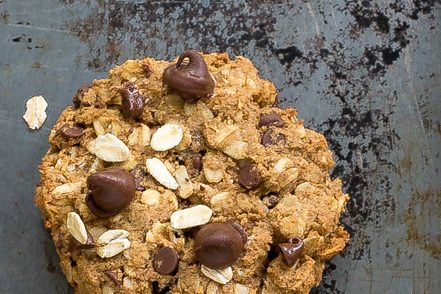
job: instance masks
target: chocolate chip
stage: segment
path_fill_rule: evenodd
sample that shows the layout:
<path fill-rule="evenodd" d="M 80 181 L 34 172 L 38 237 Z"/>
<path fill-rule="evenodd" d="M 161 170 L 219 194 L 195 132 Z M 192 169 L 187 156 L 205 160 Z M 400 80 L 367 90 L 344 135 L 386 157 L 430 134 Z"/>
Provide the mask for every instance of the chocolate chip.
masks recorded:
<path fill-rule="evenodd" d="M 67 140 L 71 139 L 75 139 L 80 138 L 84 135 L 84 129 L 80 127 L 76 126 L 70 126 L 67 124 L 63 124 L 59 130 L 60 136 Z"/>
<path fill-rule="evenodd" d="M 175 156 L 178 161 L 180 165 L 185 165 L 186 169 L 190 176 L 197 176 L 200 172 L 202 169 L 202 156 L 198 153 L 193 152 L 192 150 L 182 152 L 179 156 Z"/>
<path fill-rule="evenodd" d="M 197 234 L 202 227 L 200 226 L 196 226 L 198 227 L 194 227 L 187 229 L 184 233 L 185 235 L 190 237 L 194 239 Z"/>
<path fill-rule="evenodd" d="M 95 242 L 92 236 L 88 230 L 87 229 L 87 233 L 88 237 L 87 240 L 85 244 L 82 244 L 75 239 L 74 237 L 70 236 L 69 240 L 68 251 L 72 252 L 78 249 L 90 249 L 95 247 Z"/>
<path fill-rule="evenodd" d="M 231 225 L 241 236 L 243 244 L 246 244 L 247 240 L 247 235 L 245 230 L 240 224 L 233 220 L 228 220 L 227 223 Z"/>
<path fill-rule="evenodd" d="M 200 155 L 196 155 L 193 157 L 192 164 L 193 168 L 198 171 L 200 171 L 202 168 L 202 156 Z"/>
<path fill-rule="evenodd" d="M 288 240 L 288 243 L 282 243 L 278 245 L 281 253 L 282 254 L 282 258 L 286 265 L 287 265 L 291 267 L 296 263 L 303 249 L 304 244 L 302 239 L 298 237 L 293 237 Z"/>
<path fill-rule="evenodd" d="M 239 183 L 246 188 L 249 189 L 257 188 L 262 182 L 262 178 L 260 173 L 256 165 L 252 164 L 250 164 L 239 168 L 238 179 L 239 179 Z"/>
<path fill-rule="evenodd" d="M 260 117 L 258 125 L 260 127 L 265 126 L 269 126 L 284 127 L 284 122 L 280 116 L 280 115 L 274 112 L 266 114 L 261 114 Z"/>
<path fill-rule="evenodd" d="M 179 259 L 177 252 L 172 248 L 168 247 L 162 247 L 155 255 L 153 258 L 153 267 L 155 271 L 163 275 L 167 275 L 173 273 L 176 269 L 178 265 Z"/>
<path fill-rule="evenodd" d="M 68 251 L 71 252 L 75 251 L 81 244 L 82 243 L 79 243 L 76 239 L 71 236 L 70 236 L 69 240 Z"/>
<path fill-rule="evenodd" d="M 197 52 L 193 50 L 188 50 L 181 54 L 176 64 L 172 64 L 165 69 L 162 78 L 164 83 L 180 95 L 185 102 L 195 102 L 204 97 L 208 96 L 213 92 L 215 84 L 209 73 L 207 66 L 202 56 Z M 185 58 L 189 59 L 188 63 L 183 62 Z"/>
<path fill-rule="evenodd" d="M 111 167 L 101 171 L 100 171 L 91 175 L 87 178 L 87 185 L 89 190 L 86 199 L 87 206 L 88 206 L 92 213 L 99 217 L 106 217 L 115 215 L 122 209 L 129 205 L 135 194 L 135 179 L 133 175 L 117 167 Z"/>
<path fill-rule="evenodd" d="M 113 281 L 116 286 L 120 287 L 122 284 L 120 280 L 119 281 L 117 272 L 109 270 L 105 271 L 104 270 L 104 275 L 105 274 Z"/>
<path fill-rule="evenodd" d="M 153 281 L 151 284 L 152 292 L 150 293 L 155 294 L 159 294 L 160 292 L 159 283 L 157 281 Z"/>
<path fill-rule="evenodd" d="M 200 263 L 212 269 L 223 269 L 233 264 L 243 252 L 244 248 L 243 238 L 240 233 L 227 222 L 219 222 L 215 223 L 210 223 L 203 226 L 196 234 L 194 241 L 194 250 L 196 257 Z"/>
<path fill-rule="evenodd" d="M 261 144 L 266 147 L 273 145 L 285 144 L 286 140 L 286 139 L 285 135 L 281 134 L 277 134 L 277 135 L 274 139 L 273 133 L 274 133 L 273 129 L 270 128 L 263 134 L 261 140 Z"/>
<path fill-rule="evenodd" d="M 125 83 L 119 90 L 119 91 L 123 98 L 122 101 L 122 112 L 124 117 L 132 119 L 137 119 L 142 115 L 144 106 L 144 101 L 145 99 L 139 91 L 137 87 L 132 83 Z"/>
<path fill-rule="evenodd" d="M 75 95 L 72 99 L 74 105 L 77 109 L 81 104 L 81 98 L 87 93 L 90 88 L 88 85 L 83 85 L 78 89 L 76 94 Z"/>

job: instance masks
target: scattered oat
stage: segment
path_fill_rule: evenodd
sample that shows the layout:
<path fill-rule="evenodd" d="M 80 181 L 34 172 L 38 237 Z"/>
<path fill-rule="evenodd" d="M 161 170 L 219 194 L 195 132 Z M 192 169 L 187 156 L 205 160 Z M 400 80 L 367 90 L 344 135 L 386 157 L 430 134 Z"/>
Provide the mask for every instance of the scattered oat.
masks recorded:
<path fill-rule="evenodd" d="M 146 166 L 149 173 L 161 184 L 170 189 L 175 190 L 177 189 L 179 185 L 178 184 L 175 179 L 171 174 L 164 163 L 159 159 L 155 157 L 146 160 Z"/>
<path fill-rule="evenodd" d="M 211 269 L 203 265 L 201 265 L 201 270 L 203 274 L 214 281 L 224 285 L 231 281 L 231 280 L 233 276 L 233 272 L 231 267 L 228 267 L 222 270 L 217 270 Z"/>
<path fill-rule="evenodd" d="M 29 99 L 26 103 L 26 111 L 24 115 L 23 114 L 23 118 L 27 123 L 29 128 L 34 130 L 36 129 L 40 129 L 44 123 L 47 117 L 46 110 L 48 104 L 43 96 L 36 96 Z"/>
<path fill-rule="evenodd" d="M 175 229 L 182 229 L 189 228 L 201 225 L 209 222 L 211 218 L 213 212 L 210 208 L 204 205 L 197 205 L 192 207 L 180 210 L 173 212 L 170 218 L 171 226 Z"/>
<path fill-rule="evenodd" d="M 165 151 L 173 148 L 177 146 L 182 140 L 183 136 L 183 132 L 182 127 L 176 124 L 166 124 L 156 130 L 156 131 L 153 135 L 150 143 L 153 150 L 158 151 Z"/>

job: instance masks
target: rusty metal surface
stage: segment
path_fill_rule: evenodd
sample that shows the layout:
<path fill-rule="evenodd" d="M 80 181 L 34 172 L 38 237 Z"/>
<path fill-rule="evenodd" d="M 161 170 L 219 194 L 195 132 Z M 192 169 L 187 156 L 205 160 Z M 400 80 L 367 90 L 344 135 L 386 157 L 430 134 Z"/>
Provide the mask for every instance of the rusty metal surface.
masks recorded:
<path fill-rule="evenodd" d="M 60 270 L 54 248 L 40 221 L 40 214 L 33 205 L 33 190 L 38 181 L 37 165 L 47 148 L 46 139 L 52 124 L 80 85 L 103 76 L 109 68 L 129 58 L 140 58 L 147 55 L 159 58 L 173 58 L 186 47 L 209 51 L 228 51 L 232 56 L 243 55 L 251 59 L 265 78 L 272 80 L 280 91 L 280 104 L 297 108 L 306 125 L 325 134 L 335 155 L 336 165 L 333 174 L 343 179 L 345 190 L 352 196 L 347 212 L 342 219 L 353 237 L 344 253 L 329 262 L 323 282 L 313 293 L 440 293 L 441 283 L 441 157 L 441 4 L 437 0 L 331 1 L 179 1 L 53 0 L 0 0 L 0 163 L 0 245 L 0 293 L 71 293 Z M 37 94 L 43 94 L 49 102 L 47 122 L 42 130 L 29 132 L 21 118 L 26 99 Z"/>

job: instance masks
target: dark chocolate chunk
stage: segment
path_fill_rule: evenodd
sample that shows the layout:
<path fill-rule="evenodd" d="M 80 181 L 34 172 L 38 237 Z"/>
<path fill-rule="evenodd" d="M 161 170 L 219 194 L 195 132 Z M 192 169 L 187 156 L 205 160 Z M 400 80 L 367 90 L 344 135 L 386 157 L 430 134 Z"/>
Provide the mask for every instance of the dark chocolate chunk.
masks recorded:
<path fill-rule="evenodd" d="M 260 127 L 265 126 L 269 126 L 284 127 L 284 122 L 280 116 L 280 115 L 274 112 L 266 114 L 261 114 L 260 117 L 258 125 Z"/>
<path fill-rule="evenodd" d="M 109 270 L 105 271 L 104 274 L 105 274 L 113 281 L 116 286 L 120 287 L 122 284 L 120 280 L 119 281 L 117 272 Z"/>
<path fill-rule="evenodd" d="M 262 178 L 260 173 L 256 165 L 253 164 L 249 164 L 239 168 L 238 179 L 239 179 L 239 183 L 246 188 L 249 189 L 257 188 L 262 182 Z"/>
<path fill-rule="evenodd" d="M 70 236 L 69 240 L 68 251 L 72 252 L 78 249 L 90 249 L 96 247 L 95 242 L 92 236 L 88 230 L 87 229 L 87 233 L 88 237 L 87 240 L 85 244 L 82 244 L 76 240 L 73 236 Z"/>
<path fill-rule="evenodd" d="M 212 269 L 216 269 L 220 270 L 232 265 L 239 257 L 242 253 L 244 249 L 243 237 L 241 235 L 232 225 L 226 222 L 219 222 L 215 223 L 210 223 L 203 226 L 196 234 L 194 240 L 194 251 L 199 262 Z"/>
<path fill-rule="evenodd" d="M 168 85 L 173 90 L 180 95 L 185 102 L 195 102 L 204 97 L 208 96 L 213 92 L 215 84 L 209 73 L 207 66 L 202 56 L 197 52 L 193 50 L 188 50 L 181 54 L 176 64 L 172 64 L 165 69 L 162 77 L 164 84 Z M 186 58 L 190 59 L 188 63 L 183 62 Z"/>
<path fill-rule="evenodd" d="M 151 284 L 151 288 L 152 292 L 150 293 L 155 294 L 159 294 L 160 292 L 159 283 L 157 281 L 153 281 Z"/>
<path fill-rule="evenodd" d="M 89 190 L 86 199 L 87 206 L 88 206 L 92 213 L 99 217 L 108 217 L 117 214 L 122 209 L 129 205 L 133 198 L 136 190 L 135 179 L 133 175 L 117 167 L 111 167 L 101 171 L 100 171 L 91 175 L 87 178 L 87 185 Z"/>
<path fill-rule="evenodd" d="M 200 155 L 196 155 L 193 157 L 192 164 L 193 168 L 198 171 L 200 171 L 202 168 L 202 156 Z"/>
<path fill-rule="evenodd" d="M 162 247 L 155 255 L 153 258 L 153 267 L 155 271 L 163 275 L 167 275 L 173 273 L 176 269 L 178 265 L 179 259 L 177 252 L 172 248 L 168 247 Z"/>
<path fill-rule="evenodd" d="M 279 249 L 282 255 L 282 258 L 286 265 L 290 266 L 290 267 L 294 265 L 297 261 L 298 260 L 303 249 L 304 244 L 302 239 L 298 237 L 293 237 L 288 240 L 288 243 L 283 243 L 279 244 Z"/>
<path fill-rule="evenodd" d="M 122 103 L 121 109 L 124 117 L 132 119 L 137 119 L 142 115 L 144 106 L 144 101 L 145 99 L 139 91 L 137 87 L 132 83 L 125 83 L 119 90 L 123 98 Z"/>
<path fill-rule="evenodd" d="M 191 150 L 181 153 L 181 156 L 177 156 L 176 158 L 180 164 L 185 166 L 189 175 L 192 176 L 197 176 L 200 172 L 202 169 L 202 156 L 198 153 L 196 153 Z"/>
<path fill-rule="evenodd" d="M 261 144 L 266 147 L 270 146 L 271 145 L 285 144 L 286 140 L 286 139 L 285 135 L 281 134 L 277 134 L 277 135 L 274 139 L 273 133 L 274 133 L 273 129 L 269 128 L 269 129 L 265 131 L 265 132 L 262 136 L 261 140 Z"/>
<path fill-rule="evenodd" d="M 74 105 L 77 109 L 81 104 L 81 98 L 87 93 L 90 88 L 88 85 L 82 85 L 77 91 L 75 95 L 72 99 Z"/>
<path fill-rule="evenodd" d="M 81 138 L 84 134 L 84 129 L 80 127 L 76 126 L 70 126 L 67 124 L 63 124 L 59 130 L 60 135 L 66 140 L 73 139 Z"/>

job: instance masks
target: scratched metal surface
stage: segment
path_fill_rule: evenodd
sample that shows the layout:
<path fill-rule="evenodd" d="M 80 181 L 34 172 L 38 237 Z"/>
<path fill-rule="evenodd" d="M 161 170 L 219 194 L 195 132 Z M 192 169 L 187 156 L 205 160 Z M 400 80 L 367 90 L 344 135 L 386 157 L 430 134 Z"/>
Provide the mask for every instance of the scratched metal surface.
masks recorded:
<path fill-rule="evenodd" d="M 109 68 L 129 58 L 138 58 L 148 55 L 158 58 L 173 58 L 185 48 L 194 48 L 206 51 L 227 51 L 232 55 L 243 55 L 251 59 L 259 69 L 263 77 L 273 80 L 280 91 L 281 105 L 297 107 L 307 126 L 325 134 L 335 155 L 336 165 L 333 174 L 343 179 L 345 190 L 353 196 L 342 219 L 353 238 L 345 251 L 327 265 L 324 281 L 313 293 L 440 293 L 441 261 L 441 171 L 441 6 L 439 1 L 385 1 L 200 1 L 156 1 L 146 4 L 142 1 L 90 0 L 0 0 L 0 137 L 2 141 L 0 145 L 0 245 L 0 293 L 71 293 L 61 273 L 52 243 L 41 225 L 39 212 L 33 205 L 33 190 L 38 181 L 37 164 L 47 148 L 46 138 L 51 127 L 62 109 L 68 105 L 77 87 L 96 78 L 103 77 Z M 43 94 L 49 102 L 48 118 L 42 130 L 29 132 L 21 118 L 26 99 L 37 94 Z"/>

